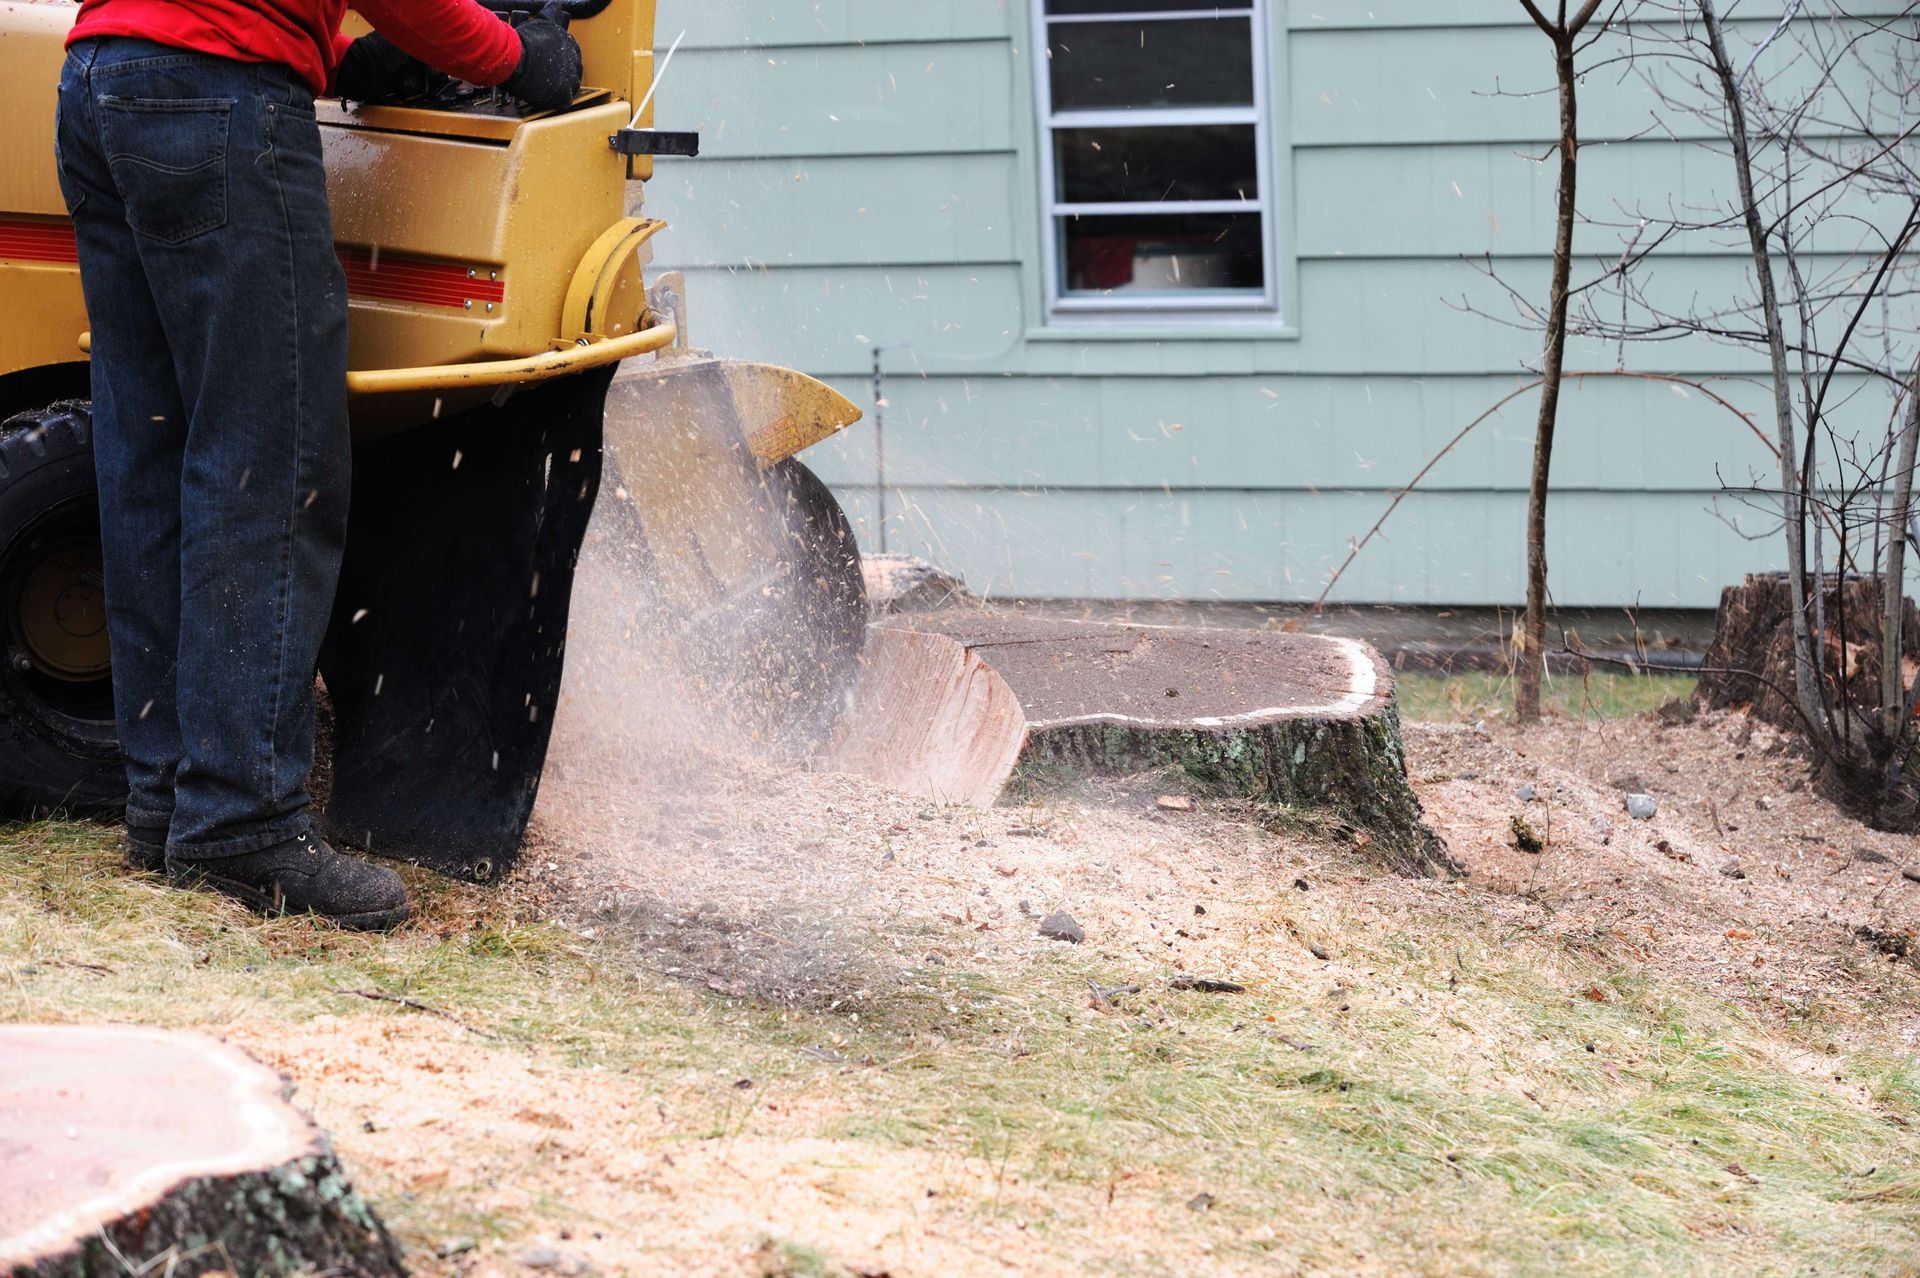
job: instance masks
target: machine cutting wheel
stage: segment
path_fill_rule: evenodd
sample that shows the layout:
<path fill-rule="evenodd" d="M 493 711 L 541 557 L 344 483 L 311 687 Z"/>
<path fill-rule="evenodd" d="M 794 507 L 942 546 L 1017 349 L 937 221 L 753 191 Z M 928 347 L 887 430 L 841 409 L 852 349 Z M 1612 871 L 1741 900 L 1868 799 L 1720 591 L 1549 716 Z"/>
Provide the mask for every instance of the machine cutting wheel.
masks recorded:
<path fill-rule="evenodd" d="M 615 385 L 609 396 L 606 424 L 607 471 L 602 498 L 605 534 L 640 586 L 643 641 L 660 644 L 659 653 L 637 651 L 632 660 L 661 662 L 683 681 L 685 694 L 714 708 L 736 731 L 777 755 L 803 753 L 823 735 L 845 704 L 865 637 L 867 606 L 859 553 L 851 527 L 833 495 L 812 471 L 792 456 L 769 460 L 759 455 L 744 418 L 758 366 L 698 358 L 659 366 Z M 822 406 L 840 398 L 814 382 Z"/>

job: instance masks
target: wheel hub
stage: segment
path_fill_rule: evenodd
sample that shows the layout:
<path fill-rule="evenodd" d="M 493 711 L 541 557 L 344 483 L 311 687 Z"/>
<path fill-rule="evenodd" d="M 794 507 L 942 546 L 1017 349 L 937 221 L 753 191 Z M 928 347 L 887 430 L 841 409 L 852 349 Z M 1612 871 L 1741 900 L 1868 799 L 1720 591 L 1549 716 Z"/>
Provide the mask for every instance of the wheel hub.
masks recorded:
<path fill-rule="evenodd" d="M 24 653 L 35 669 L 57 680 L 84 683 L 105 676 L 111 667 L 99 552 L 97 547 L 69 544 L 49 549 L 24 574 L 18 605 L 18 625 Z"/>

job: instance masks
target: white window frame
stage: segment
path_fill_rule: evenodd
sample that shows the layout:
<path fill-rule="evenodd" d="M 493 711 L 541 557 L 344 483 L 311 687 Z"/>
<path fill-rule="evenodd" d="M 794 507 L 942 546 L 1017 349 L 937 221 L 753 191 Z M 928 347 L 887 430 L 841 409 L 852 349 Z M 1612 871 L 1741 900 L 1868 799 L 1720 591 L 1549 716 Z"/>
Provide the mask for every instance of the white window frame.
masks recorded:
<path fill-rule="evenodd" d="M 1114 321 L 1163 322 L 1171 315 L 1185 319 L 1279 317 L 1282 300 L 1274 169 L 1271 72 L 1267 27 L 1274 0 L 1222 0 L 1215 8 L 1049 16 L 1045 0 L 1030 0 L 1035 64 L 1034 99 L 1038 123 L 1039 177 L 1042 212 L 1041 251 L 1045 307 L 1050 319 L 1096 318 Z M 1051 67 L 1052 27 L 1091 23 L 1189 20 L 1244 13 L 1248 16 L 1253 72 L 1253 104 L 1249 107 L 1171 108 L 1118 108 L 1056 112 L 1052 106 Z M 1067 294 L 1064 288 L 1060 250 L 1062 218 L 1076 214 L 1165 214 L 1251 212 L 1261 219 L 1262 290 L 1193 290 L 1135 294 Z M 1256 195 L 1251 200 L 1084 203 L 1063 203 L 1058 199 L 1056 131 L 1069 128 L 1178 126 L 1183 125 L 1224 124 L 1253 125 L 1257 168 Z"/>

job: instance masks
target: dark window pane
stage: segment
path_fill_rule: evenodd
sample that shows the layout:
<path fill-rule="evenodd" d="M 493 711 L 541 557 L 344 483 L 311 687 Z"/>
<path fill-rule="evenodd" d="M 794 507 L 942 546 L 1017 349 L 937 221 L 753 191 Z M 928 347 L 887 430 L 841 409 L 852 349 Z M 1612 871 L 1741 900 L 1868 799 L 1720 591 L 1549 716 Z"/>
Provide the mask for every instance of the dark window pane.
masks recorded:
<path fill-rule="evenodd" d="M 1132 128 L 1059 129 L 1054 132 L 1057 167 L 1057 199 L 1063 203 L 1258 199 L 1256 134 L 1253 125 L 1205 125 Z"/>
<path fill-rule="evenodd" d="M 1164 106 L 1250 106 L 1253 102 L 1253 46 L 1250 20 L 1241 17 L 1190 21 L 1112 22 L 1056 24 L 1050 28 L 1048 71 L 1055 111 Z"/>
<path fill-rule="evenodd" d="M 1154 293 L 1206 289 L 1260 290 L 1264 289 L 1262 224 L 1258 213 L 1241 214 L 1115 215 L 1067 216 L 1059 220 L 1067 293 Z"/>
<path fill-rule="evenodd" d="M 1253 0 L 1046 0 L 1045 11 L 1049 16 L 1073 16 L 1175 11 L 1209 13 L 1245 13 L 1251 10 Z"/>

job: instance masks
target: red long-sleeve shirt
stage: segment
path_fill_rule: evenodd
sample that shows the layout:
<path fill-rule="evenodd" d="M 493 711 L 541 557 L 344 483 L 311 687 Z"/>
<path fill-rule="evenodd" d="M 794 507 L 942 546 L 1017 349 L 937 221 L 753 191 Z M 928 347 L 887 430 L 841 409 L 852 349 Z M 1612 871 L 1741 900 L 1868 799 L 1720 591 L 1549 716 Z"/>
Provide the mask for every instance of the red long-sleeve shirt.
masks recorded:
<path fill-rule="evenodd" d="M 248 62 L 280 62 L 292 68 L 319 93 L 325 93 L 344 44 L 337 37 L 349 0 L 81 0 L 81 11 L 68 41 L 105 36 L 129 36 Z M 513 75 L 522 52 L 518 36 L 508 24 L 472 0 L 354 0 L 350 6 L 403 51 L 448 74 L 481 85 L 497 85 Z"/>

